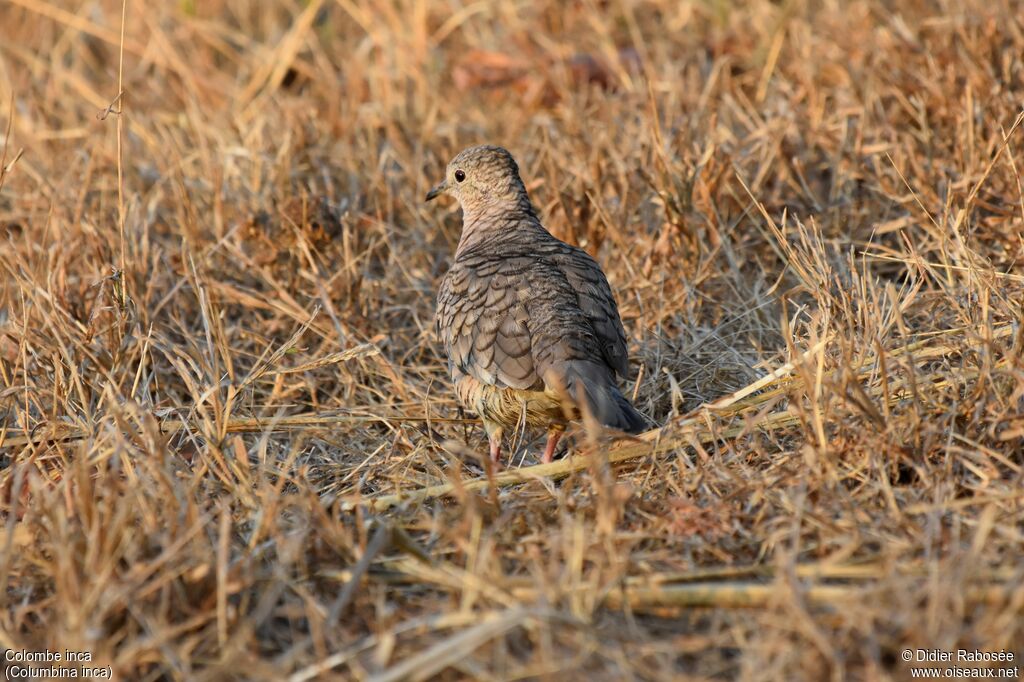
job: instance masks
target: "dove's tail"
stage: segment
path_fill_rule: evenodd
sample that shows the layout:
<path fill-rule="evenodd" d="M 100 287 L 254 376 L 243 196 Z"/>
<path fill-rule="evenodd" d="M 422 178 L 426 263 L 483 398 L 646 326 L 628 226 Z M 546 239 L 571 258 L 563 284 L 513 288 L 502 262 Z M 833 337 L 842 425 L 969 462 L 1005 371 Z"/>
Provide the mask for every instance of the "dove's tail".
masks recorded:
<path fill-rule="evenodd" d="M 582 413 L 586 408 L 604 426 L 630 433 L 641 433 L 648 428 L 648 422 L 619 390 L 609 369 L 591 362 L 576 361 L 570 363 L 565 375 L 565 387 Z"/>

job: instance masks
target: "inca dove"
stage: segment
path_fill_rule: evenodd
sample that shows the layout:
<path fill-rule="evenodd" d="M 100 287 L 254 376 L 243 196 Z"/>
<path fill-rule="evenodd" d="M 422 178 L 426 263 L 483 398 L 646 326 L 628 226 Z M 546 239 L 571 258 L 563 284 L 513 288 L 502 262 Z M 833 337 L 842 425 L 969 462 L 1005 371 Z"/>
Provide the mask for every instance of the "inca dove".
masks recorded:
<path fill-rule="evenodd" d="M 449 357 L 449 370 L 461 403 L 480 414 L 489 437 L 491 458 L 498 462 L 504 430 L 522 423 L 549 428 L 543 460 L 550 461 L 567 420 L 588 412 L 607 427 L 634 433 L 644 430 L 646 422 L 616 386 L 615 375 L 628 376 L 626 339 L 612 292 L 600 267 L 587 253 L 555 238 L 543 227 L 530 201 L 514 160 L 504 148 L 480 145 L 462 151 L 448 164 L 445 180 L 426 195 L 428 201 L 444 193 L 456 197 L 463 208 L 463 228 L 453 263 L 438 292 L 436 325 Z"/>

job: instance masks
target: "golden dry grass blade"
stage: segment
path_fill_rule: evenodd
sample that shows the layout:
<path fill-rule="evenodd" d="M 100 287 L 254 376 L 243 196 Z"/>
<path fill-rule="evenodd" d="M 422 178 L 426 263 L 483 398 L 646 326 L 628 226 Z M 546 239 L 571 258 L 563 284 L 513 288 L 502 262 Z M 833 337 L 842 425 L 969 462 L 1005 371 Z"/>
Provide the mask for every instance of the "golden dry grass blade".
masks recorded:
<path fill-rule="evenodd" d="M 239 99 L 244 110 L 248 111 L 261 104 L 260 93 L 277 87 L 285 76 L 323 5 L 326 0 L 312 0 L 303 9 L 287 32 L 271 53 L 265 64 L 261 67 L 242 91 Z"/>
<path fill-rule="evenodd" d="M 616 610 L 625 606 L 636 611 L 641 611 L 659 608 L 762 608 L 785 599 L 778 586 L 751 583 L 701 584 L 673 585 L 660 588 L 628 588 L 620 593 L 610 592 L 605 605 Z M 849 608 L 868 597 L 877 587 L 834 585 L 810 585 L 799 590 L 801 599 L 809 605 L 834 609 Z M 985 603 L 1003 603 L 1010 587 L 1005 584 L 970 588 L 963 596 L 965 602 L 972 604 Z"/>
<path fill-rule="evenodd" d="M 304 372 L 354 359 L 363 358 L 380 354 L 379 349 L 372 344 L 363 344 L 338 352 L 328 354 L 319 359 L 287 368 L 271 370 L 274 374 L 284 374 Z"/>
<path fill-rule="evenodd" d="M 427 679 L 468 656 L 475 650 L 487 642 L 502 635 L 526 622 L 531 616 L 529 611 L 519 608 L 515 608 L 502 612 L 482 615 L 478 624 L 451 635 L 440 642 L 419 653 L 415 654 L 386 670 L 369 678 L 373 682 L 397 682 L 401 680 L 422 680 Z"/>
<path fill-rule="evenodd" d="M 19 6 L 70 27 L 96 37 L 114 46 L 120 46 L 136 55 L 141 56 L 145 51 L 145 47 L 134 40 L 124 40 L 122 35 L 115 31 L 97 24 L 71 12 L 41 0 L 4 0 L 10 4 Z"/>

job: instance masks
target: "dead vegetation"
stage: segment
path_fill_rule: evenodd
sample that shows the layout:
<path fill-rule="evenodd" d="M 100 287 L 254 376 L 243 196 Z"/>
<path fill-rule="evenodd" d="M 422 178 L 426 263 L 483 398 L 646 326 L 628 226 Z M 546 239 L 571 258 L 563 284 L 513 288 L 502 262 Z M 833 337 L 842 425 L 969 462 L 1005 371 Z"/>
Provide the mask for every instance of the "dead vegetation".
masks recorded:
<path fill-rule="evenodd" d="M 0 284 L 0 648 L 85 650 L 120 679 L 515 679 L 572 675 L 613 678 L 904 679 L 903 648 L 1021 650 L 1024 599 L 1022 478 L 1024 425 L 1024 192 L 1021 181 L 1024 21 L 1015 2 L 639 2 L 433 3 L 422 0 L 126 3 L 121 3 L 0 0 Z M 421 203 L 453 151 L 485 140 L 510 147 L 551 231 L 594 252 L 617 290 L 634 357 L 636 404 L 665 428 L 615 445 L 576 435 L 573 458 L 537 466 L 537 443 L 525 438 L 510 470 L 484 472 L 482 428 L 457 410 L 433 329 L 434 292 L 458 238 L 458 212 Z"/>

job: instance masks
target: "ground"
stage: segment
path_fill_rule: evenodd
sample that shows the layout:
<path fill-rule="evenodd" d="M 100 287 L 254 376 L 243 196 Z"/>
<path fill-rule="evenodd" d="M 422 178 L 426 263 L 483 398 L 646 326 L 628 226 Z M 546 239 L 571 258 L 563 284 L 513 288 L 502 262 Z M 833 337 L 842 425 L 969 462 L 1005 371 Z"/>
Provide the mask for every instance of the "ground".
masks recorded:
<path fill-rule="evenodd" d="M 0 0 L 0 646 L 15 652 L 83 652 L 117 679 L 601 679 L 910 679 L 907 652 L 1023 652 L 1024 192 L 1020 176 L 1024 90 L 1024 16 L 1016 2 L 607 1 L 478 2 L 409 0 L 226 0 L 162 2 Z M 549 230 L 595 255 L 613 284 L 629 340 L 633 377 L 623 388 L 660 428 L 632 441 L 574 429 L 567 458 L 539 467 L 537 434 L 523 434 L 504 472 L 486 471 L 484 429 L 457 406 L 433 325 L 434 295 L 460 235 L 458 206 L 422 200 L 454 152 L 478 142 L 509 147 Z"/>

